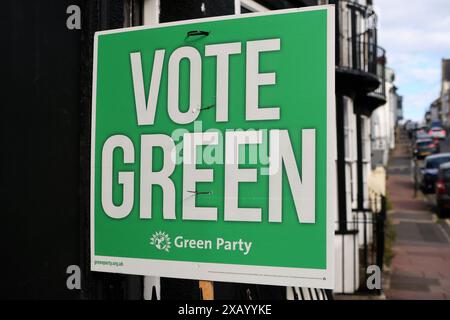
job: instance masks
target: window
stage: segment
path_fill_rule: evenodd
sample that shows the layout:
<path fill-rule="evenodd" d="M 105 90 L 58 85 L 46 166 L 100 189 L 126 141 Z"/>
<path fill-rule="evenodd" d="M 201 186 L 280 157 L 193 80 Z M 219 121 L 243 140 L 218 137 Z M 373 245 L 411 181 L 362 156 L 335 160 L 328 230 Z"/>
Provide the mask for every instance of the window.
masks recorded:
<path fill-rule="evenodd" d="M 138 0 L 125 0 L 123 4 L 124 16 L 123 27 L 129 27 L 141 25 L 143 24 L 142 18 L 142 14 L 143 8 L 140 1 Z"/>

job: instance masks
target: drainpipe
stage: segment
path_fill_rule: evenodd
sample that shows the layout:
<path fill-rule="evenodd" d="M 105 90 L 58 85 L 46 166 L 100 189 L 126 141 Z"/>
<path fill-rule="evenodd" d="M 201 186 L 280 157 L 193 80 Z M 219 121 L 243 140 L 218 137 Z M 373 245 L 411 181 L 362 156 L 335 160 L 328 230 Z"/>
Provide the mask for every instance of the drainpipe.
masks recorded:
<path fill-rule="evenodd" d="M 337 163 L 338 205 L 338 229 L 336 233 L 340 234 L 344 234 L 348 231 L 347 226 L 347 214 L 346 191 L 345 159 L 345 141 L 344 112 L 344 97 L 339 94 L 336 97 L 336 119 L 337 153 Z"/>
<path fill-rule="evenodd" d="M 357 151 L 357 193 L 358 191 L 357 200 L 357 210 L 360 211 L 364 210 L 364 190 L 363 179 L 364 175 L 363 170 L 363 155 L 362 134 L 363 136 L 362 127 L 362 116 L 358 105 L 356 105 L 356 117 Z"/>
<path fill-rule="evenodd" d="M 364 177 L 363 166 L 363 155 L 362 134 L 363 136 L 361 121 L 362 123 L 362 115 L 360 110 L 360 106 L 357 99 L 355 99 L 356 103 L 356 108 L 355 112 L 356 116 L 357 152 L 357 205 L 356 214 L 362 215 L 363 224 L 363 239 L 364 243 L 363 250 L 364 265 L 367 269 L 368 261 L 368 254 L 367 223 L 369 223 L 367 220 L 367 213 L 364 207 L 364 186 L 363 181 Z"/>

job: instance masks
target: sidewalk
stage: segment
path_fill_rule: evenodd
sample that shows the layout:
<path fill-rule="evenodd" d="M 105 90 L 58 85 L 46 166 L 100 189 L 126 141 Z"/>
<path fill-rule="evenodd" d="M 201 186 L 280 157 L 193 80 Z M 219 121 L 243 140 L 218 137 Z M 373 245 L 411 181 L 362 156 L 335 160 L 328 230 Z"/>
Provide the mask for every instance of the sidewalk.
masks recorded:
<path fill-rule="evenodd" d="M 396 238 L 393 249 L 395 255 L 392 261 L 390 271 L 390 285 L 385 291 L 387 299 L 450 299 L 450 228 L 446 221 L 437 221 L 436 215 L 431 212 L 432 208 L 425 200 L 420 191 L 414 199 L 414 187 L 411 174 L 409 143 L 405 133 L 400 131 L 396 148 L 392 153 L 388 169 L 387 194 L 392 207 L 388 214 L 395 228 Z"/>

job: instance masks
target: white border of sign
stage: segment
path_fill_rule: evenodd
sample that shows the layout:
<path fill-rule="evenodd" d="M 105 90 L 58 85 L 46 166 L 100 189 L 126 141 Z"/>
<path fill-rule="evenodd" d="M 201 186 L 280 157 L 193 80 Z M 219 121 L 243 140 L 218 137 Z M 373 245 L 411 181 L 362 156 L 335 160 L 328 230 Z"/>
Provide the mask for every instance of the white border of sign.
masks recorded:
<path fill-rule="evenodd" d="M 91 205 L 90 209 L 91 253 L 91 270 L 95 271 L 128 274 L 217 281 L 261 284 L 295 286 L 334 289 L 334 221 L 336 217 L 337 198 L 336 191 L 336 157 L 335 128 L 335 60 L 334 50 L 335 46 L 335 10 L 334 5 L 318 6 L 239 15 L 224 16 L 157 24 L 152 26 L 141 26 L 96 32 L 94 38 L 92 101 L 91 154 Z M 226 264 L 218 263 L 188 262 L 101 256 L 95 256 L 94 251 L 94 229 L 95 156 L 95 140 L 97 72 L 98 36 L 137 30 L 159 28 L 170 26 L 233 19 L 243 19 L 256 16 L 273 15 L 297 12 L 314 11 L 317 10 L 327 10 L 327 16 L 327 170 L 327 249 L 326 260 L 327 268 L 323 270 L 313 269 Z M 94 264 L 95 260 L 111 262 L 107 265 Z"/>

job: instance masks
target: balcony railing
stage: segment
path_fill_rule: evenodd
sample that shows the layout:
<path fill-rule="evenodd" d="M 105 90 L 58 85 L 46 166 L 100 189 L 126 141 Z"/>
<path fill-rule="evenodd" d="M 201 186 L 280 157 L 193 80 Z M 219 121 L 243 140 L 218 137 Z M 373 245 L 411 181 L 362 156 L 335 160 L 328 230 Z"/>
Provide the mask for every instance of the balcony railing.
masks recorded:
<path fill-rule="evenodd" d="M 385 50 L 377 45 L 377 16 L 371 6 L 364 5 L 354 0 L 335 0 L 334 2 L 337 8 L 337 17 L 336 64 L 339 69 L 344 72 L 348 72 L 357 73 L 368 76 L 372 84 L 375 78 L 379 80 L 380 85 L 372 92 L 379 96 L 385 96 L 385 65 L 386 61 L 385 54 Z"/>
<path fill-rule="evenodd" d="M 363 34 L 348 38 L 341 42 L 341 53 L 342 53 L 339 66 L 373 74 L 377 74 L 377 47 L 372 34 L 377 30 L 368 30 Z"/>
<path fill-rule="evenodd" d="M 377 21 L 377 17 L 372 8 L 362 5 L 355 1 L 341 0 L 336 2 L 339 8 L 337 22 L 338 33 L 336 59 L 338 66 L 364 72 L 375 74 L 377 73 L 377 31 L 376 27 Z"/>

